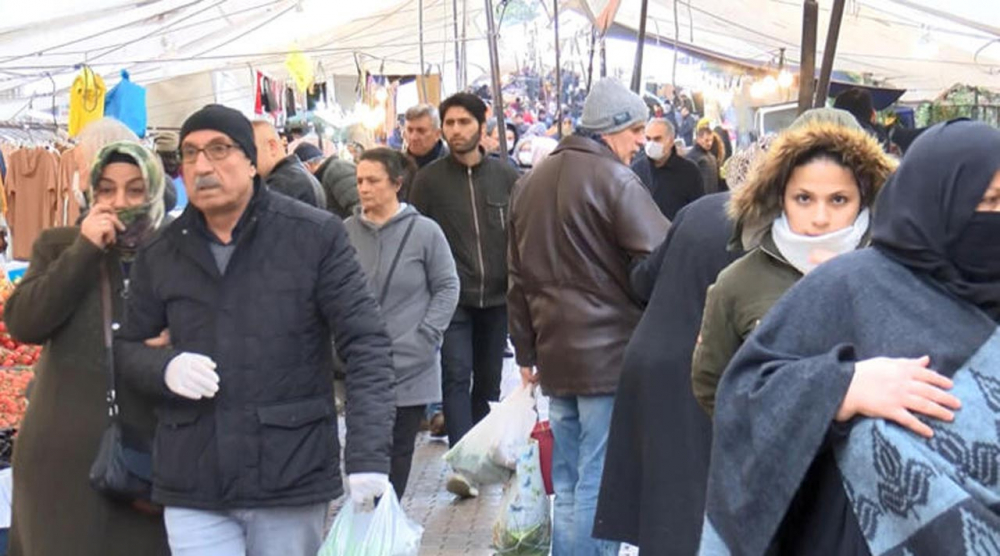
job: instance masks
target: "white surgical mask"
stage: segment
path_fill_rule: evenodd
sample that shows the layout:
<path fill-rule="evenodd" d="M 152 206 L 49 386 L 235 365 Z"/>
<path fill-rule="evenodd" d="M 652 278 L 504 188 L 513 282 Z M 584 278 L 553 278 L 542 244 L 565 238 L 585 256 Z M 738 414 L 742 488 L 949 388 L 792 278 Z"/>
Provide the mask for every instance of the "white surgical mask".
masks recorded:
<path fill-rule="evenodd" d="M 665 151 L 664 147 L 661 143 L 654 141 L 646 141 L 644 149 L 646 154 L 649 159 L 654 160 L 658 160 L 664 157 Z"/>

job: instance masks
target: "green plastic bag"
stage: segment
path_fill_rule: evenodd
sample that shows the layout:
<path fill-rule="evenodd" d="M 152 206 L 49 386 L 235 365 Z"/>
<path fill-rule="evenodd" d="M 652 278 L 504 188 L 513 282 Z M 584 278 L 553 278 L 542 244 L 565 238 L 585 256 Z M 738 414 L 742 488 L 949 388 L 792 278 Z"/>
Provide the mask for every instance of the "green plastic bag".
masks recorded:
<path fill-rule="evenodd" d="M 366 512 L 358 510 L 352 501 L 348 500 L 338 514 L 317 556 L 418 556 L 423 531 L 422 527 L 408 518 L 400 506 L 394 489 L 390 487 L 379 501 L 374 511 Z"/>
<path fill-rule="evenodd" d="M 516 464 L 516 473 L 508 487 L 503 499 L 500 513 L 493 525 L 493 546 L 497 555 L 508 556 L 548 556 L 551 543 L 551 532 L 550 501 L 546 494 L 541 472 L 538 442 L 532 440 L 529 445 L 523 447 Z"/>

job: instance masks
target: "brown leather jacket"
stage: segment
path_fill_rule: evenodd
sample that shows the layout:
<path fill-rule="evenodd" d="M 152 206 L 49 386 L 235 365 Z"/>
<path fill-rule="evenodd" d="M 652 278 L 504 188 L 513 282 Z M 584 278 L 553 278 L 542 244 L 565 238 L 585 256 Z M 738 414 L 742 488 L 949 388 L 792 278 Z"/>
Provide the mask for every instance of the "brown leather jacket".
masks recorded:
<path fill-rule="evenodd" d="M 665 237 L 669 224 L 637 176 L 603 144 L 580 135 L 564 138 L 554 152 L 517 183 L 511 197 L 508 245 L 509 283 L 508 297 L 509 327 L 519 366 L 537 366 L 545 394 L 554 396 L 611 395 L 617 388 L 625 348 L 642 314 L 642 307 L 629 290 L 629 271 L 633 263 L 649 254 Z"/>

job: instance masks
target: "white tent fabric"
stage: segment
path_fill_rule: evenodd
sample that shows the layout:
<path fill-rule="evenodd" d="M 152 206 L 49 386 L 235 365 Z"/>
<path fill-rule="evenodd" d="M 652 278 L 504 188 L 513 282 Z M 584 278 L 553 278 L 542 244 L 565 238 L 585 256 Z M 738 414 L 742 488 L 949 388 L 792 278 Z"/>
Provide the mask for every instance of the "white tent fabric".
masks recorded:
<path fill-rule="evenodd" d="M 302 49 L 319 65 L 317 75 L 356 74 L 359 67 L 375 73 L 410 74 L 419 73 L 418 5 L 423 4 L 425 70 L 444 74 L 446 86 L 454 82 L 456 23 L 464 15 L 471 78 L 487 69 L 483 0 L 88 0 L 36 0 L 28 10 L 15 7 L 18 0 L 0 0 L 0 120 L 27 109 L 45 109 L 54 91 L 62 103 L 80 64 L 89 64 L 113 86 L 121 69 L 128 69 L 134 81 L 145 85 L 214 70 L 238 71 L 259 68 L 276 75 L 285 75 L 284 60 L 289 52 Z M 993 0 L 848 0 L 834 69 L 865 73 L 896 87 L 907 88 L 906 100 L 930 99 L 958 82 L 1000 89 L 1000 2 Z M 762 65 L 773 64 L 781 47 L 789 64 L 799 60 L 802 0 L 650 0 L 648 32 L 672 39 L 676 3 L 679 43 Z M 640 0 L 621 0 L 615 23 L 633 28 L 637 26 Z M 613 0 L 560 0 L 566 9 L 576 8 L 594 18 Z M 833 0 L 820 0 L 820 56 Z M 178 102 L 207 92 L 180 88 Z M 510 54 L 500 50 L 504 67 L 510 67 Z"/>
<path fill-rule="evenodd" d="M 386 74 L 413 74 L 419 72 L 418 6 L 422 3 L 424 19 L 424 56 L 428 72 L 454 71 L 456 26 L 455 3 L 459 6 L 459 14 L 467 17 L 465 36 L 470 45 L 482 44 L 485 35 L 480 24 L 484 4 L 475 0 L 361 0 L 158 0 L 146 1 L 102 0 L 87 3 L 86 10 L 72 0 L 40 0 L 42 5 L 30 12 L 2 8 L 5 18 L 0 23 L 0 102 L 24 105 L 29 98 L 55 94 L 64 97 L 81 64 L 87 64 L 104 77 L 110 89 L 117 81 L 119 70 L 127 68 L 133 81 L 144 85 L 211 70 L 256 68 L 281 76 L 288 74 L 283 65 L 288 54 L 299 49 L 317 63 L 317 76 L 357 73 L 358 67 Z M 41 18 L 38 14 L 66 14 Z M 0 0 L 0 5 L 17 1 Z M 6 19 L 10 12 L 18 17 Z"/>
<path fill-rule="evenodd" d="M 955 84 L 971 84 L 1000 90 L 1000 2 L 975 0 L 847 0 L 833 69 L 863 74 L 897 88 L 907 88 L 904 100 L 929 100 Z M 785 48 L 786 62 L 798 65 L 800 54 L 803 4 L 802 0 L 716 0 L 678 1 L 675 31 L 674 0 L 650 0 L 647 33 L 672 40 L 677 32 L 679 44 L 698 48 L 759 65 L 775 64 L 781 48 Z M 822 57 L 833 0 L 819 0 L 820 10 L 816 64 L 818 69 Z M 634 29 L 638 27 L 640 1 L 623 0 L 615 19 L 616 23 Z M 595 14 L 607 4 L 609 0 L 579 0 L 588 4 Z"/>

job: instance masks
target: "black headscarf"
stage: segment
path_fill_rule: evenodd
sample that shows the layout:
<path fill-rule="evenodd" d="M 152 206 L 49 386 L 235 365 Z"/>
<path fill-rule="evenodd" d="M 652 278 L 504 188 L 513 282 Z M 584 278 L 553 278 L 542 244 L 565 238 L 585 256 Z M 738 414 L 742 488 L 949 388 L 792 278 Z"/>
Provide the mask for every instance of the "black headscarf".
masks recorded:
<path fill-rule="evenodd" d="M 951 293 L 980 307 L 996 320 L 1000 320 L 1000 282 L 971 281 L 956 263 L 955 249 L 963 239 L 963 235 L 993 177 L 1000 169 L 1000 131 L 984 123 L 965 120 L 953 120 L 929 128 L 914 141 L 898 169 L 883 188 L 876 205 L 872 230 L 872 244 L 887 256 L 917 272 L 930 276 Z"/>

